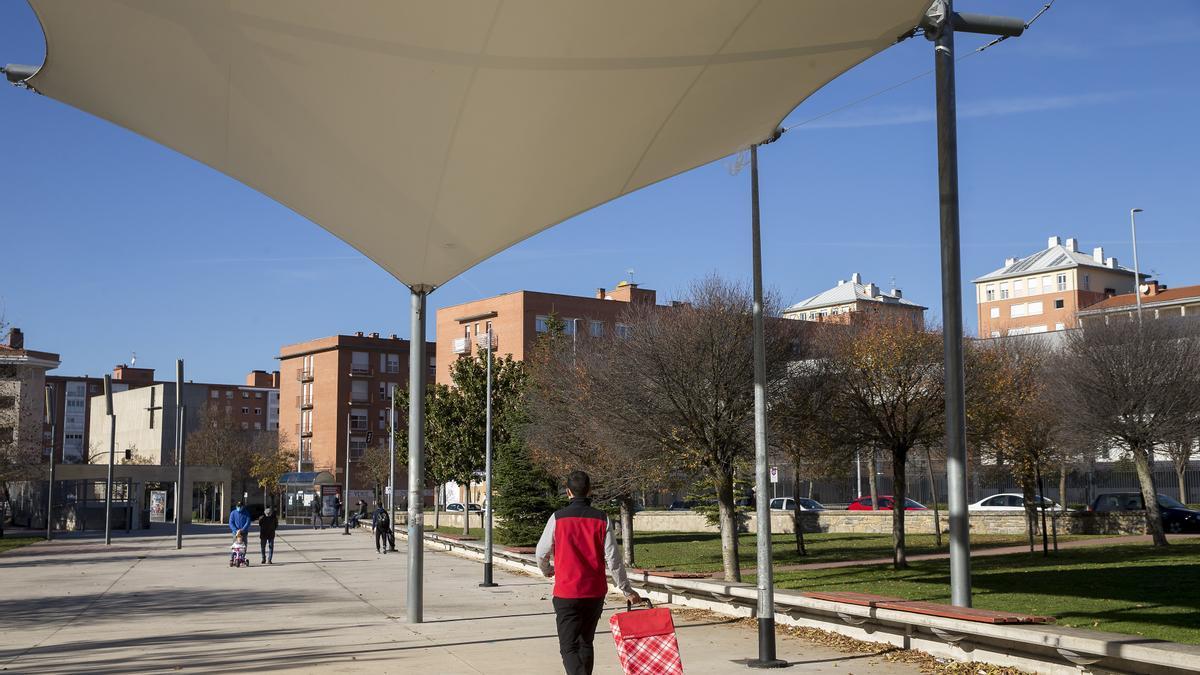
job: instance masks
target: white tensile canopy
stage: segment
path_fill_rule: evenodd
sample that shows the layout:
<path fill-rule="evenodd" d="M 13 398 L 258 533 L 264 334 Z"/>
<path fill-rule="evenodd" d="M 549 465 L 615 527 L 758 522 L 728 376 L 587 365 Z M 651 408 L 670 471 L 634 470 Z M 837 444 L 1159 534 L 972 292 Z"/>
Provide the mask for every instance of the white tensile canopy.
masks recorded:
<path fill-rule="evenodd" d="M 765 140 L 793 107 L 836 76 L 893 43 L 918 23 L 929 0 L 270 0 L 183 1 L 179 0 L 30 0 L 46 34 L 47 61 L 27 83 L 42 93 L 164 144 L 268 195 L 343 239 L 409 286 L 435 287 L 501 250 L 589 208 Z"/>

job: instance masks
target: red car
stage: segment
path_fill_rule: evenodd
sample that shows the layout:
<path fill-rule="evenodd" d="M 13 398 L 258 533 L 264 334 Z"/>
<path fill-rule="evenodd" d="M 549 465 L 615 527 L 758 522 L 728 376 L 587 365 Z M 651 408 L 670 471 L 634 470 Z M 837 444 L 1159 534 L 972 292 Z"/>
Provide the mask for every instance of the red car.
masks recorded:
<path fill-rule="evenodd" d="M 848 510 L 865 511 L 873 510 L 871 497 L 867 496 L 858 499 L 854 501 L 848 506 Z M 893 509 L 894 499 L 891 495 L 879 495 L 879 510 L 889 511 Z M 926 510 L 925 506 L 911 499 L 906 498 L 906 505 L 905 510 Z"/>

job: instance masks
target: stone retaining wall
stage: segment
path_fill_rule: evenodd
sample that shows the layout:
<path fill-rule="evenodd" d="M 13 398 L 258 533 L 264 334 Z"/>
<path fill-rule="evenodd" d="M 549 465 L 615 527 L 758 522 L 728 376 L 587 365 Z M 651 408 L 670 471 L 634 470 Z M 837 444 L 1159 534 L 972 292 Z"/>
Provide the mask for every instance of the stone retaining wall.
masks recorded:
<path fill-rule="evenodd" d="M 820 512 L 805 512 L 801 514 L 805 533 L 840 533 L 891 534 L 892 513 L 888 511 L 853 511 L 831 510 Z M 1106 513 L 1070 512 L 1060 515 L 1057 521 L 1058 532 L 1065 534 L 1145 534 L 1145 518 L 1141 512 Z M 703 514 L 687 511 L 643 511 L 635 515 L 635 531 L 640 533 L 663 532 L 719 532 L 718 527 L 708 524 Z M 1024 513 L 975 513 L 970 516 L 970 531 L 975 534 L 999 534 L 1016 535 L 1025 534 L 1026 528 Z M 906 516 L 906 532 L 913 534 L 933 533 L 933 511 L 910 511 Z M 776 533 L 794 533 L 793 520 L 791 512 L 772 512 L 772 531 Z M 440 525 L 461 529 L 463 514 L 442 512 L 439 517 Z M 750 533 L 757 532 L 757 516 L 753 513 L 745 515 L 743 530 Z M 471 532 L 482 534 L 482 515 L 471 514 Z M 939 518 L 942 532 L 948 532 L 949 516 L 942 511 Z M 433 514 L 426 512 L 425 527 L 433 529 Z M 397 523 L 403 523 L 405 514 L 400 512 Z M 1048 512 L 1046 524 L 1050 525 L 1051 516 Z"/>

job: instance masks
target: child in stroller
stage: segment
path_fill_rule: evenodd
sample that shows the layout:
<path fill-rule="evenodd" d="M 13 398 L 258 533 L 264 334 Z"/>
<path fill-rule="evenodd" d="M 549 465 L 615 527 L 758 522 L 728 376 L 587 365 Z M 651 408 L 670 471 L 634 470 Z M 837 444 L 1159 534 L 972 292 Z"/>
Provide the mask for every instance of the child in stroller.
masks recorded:
<path fill-rule="evenodd" d="M 235 540 L 231 546 L 231 554 L 229 566 L 239 567 L 243 565 L 249 566 L 249 562 L 246 556 L 246 545 L 243 534 L 239 531 L 235 536 Z"/>

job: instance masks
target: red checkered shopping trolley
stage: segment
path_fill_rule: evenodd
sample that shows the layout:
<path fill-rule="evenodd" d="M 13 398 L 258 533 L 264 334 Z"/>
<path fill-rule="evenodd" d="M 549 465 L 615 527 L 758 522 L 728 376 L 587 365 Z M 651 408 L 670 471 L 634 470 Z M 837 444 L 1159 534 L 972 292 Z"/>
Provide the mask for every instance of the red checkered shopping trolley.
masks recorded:
<path fill-rule="evenodd" d="M 615 613 L 610 620 L 611 631 L 615 642 L 620 663 L 626 675 L 684 675 L 672 617 L 668 609 L 655 607 L 647 600 L 648 608 L 634 611 L 630 605 L 628 611 Z"/>

